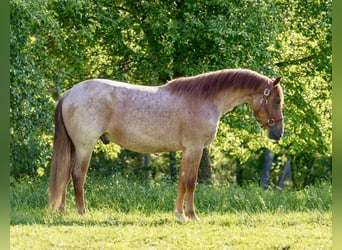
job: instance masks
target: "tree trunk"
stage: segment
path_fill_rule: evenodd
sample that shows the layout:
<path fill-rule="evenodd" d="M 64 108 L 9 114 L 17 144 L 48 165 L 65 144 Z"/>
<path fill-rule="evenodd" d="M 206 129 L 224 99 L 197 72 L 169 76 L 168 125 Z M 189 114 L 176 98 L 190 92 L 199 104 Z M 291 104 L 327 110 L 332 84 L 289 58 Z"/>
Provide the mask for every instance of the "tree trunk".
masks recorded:
<path fill-rule="evenodd" d="M 144 154 L 144 168 L 145 180 L 148 182 L 150 182 L 150 175 L 151 163 L 151 159 L 150 154 Z"/>
<path fill-rule="evenodd" d="M 175 182 L 177 179 L 177 174 L 176 157 L 176 152 L 171 152 L 169 153 L 170 165 L 170 176 L 172 181 Z"/>
<path fill-rule="evenodd" d="M 141 175 L 140 177 L 148 182 L 150 181 L 150 164 L 151 166 L 150 155 L 148 154 L 143 154 L 137 153 L 137 160 L 140 170 Z"/>
<path fill-rule="evenodd" d="M 276 185 L 280 188 L 283 188 L 284 184 L 286 178 L 288 178 L 292 179 L 292 177 L 291 162 L 292 158 L 290 157 L 291 156 L 287 157 L 287 160 L 281 173 L 279 178 L 278 185 Z"/>
<path fill-rule="evenodd" d="M 204 148 L 203 150 L 201 159 L 199 167 L 198 177 L 198 181 L 202 183 L 210 183 L 211 181 L 212 174 L 211 169 L 211 164 L 210 160 L 209 149 L 208 148 Z"/>
<path fill-rule="evenodd" d="M 265 189 L 267 189 L 269 184 L 269 179 L 270 173 L 272 166 L 273 161 L 275 156 L 268 148 L 264 149 L 264 160 L 263 167 L 260 179 L 260 185 Z"/>
<path fill-rule="evenodd" d="M 239 159 L 237 159 L 236 162 L 236 183 L 240 186 L 242 185 L 243 181 L 243 167 L 242 169 L 241 163 Z"/>

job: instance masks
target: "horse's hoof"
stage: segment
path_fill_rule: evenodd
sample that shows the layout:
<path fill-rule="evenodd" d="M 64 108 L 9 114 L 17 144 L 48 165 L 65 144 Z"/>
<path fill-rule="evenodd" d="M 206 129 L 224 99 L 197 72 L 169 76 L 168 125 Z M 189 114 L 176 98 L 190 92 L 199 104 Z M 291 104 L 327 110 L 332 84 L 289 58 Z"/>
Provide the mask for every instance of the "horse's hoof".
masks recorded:
<path fill-rule="evenodd" d="M 78 208 L 77 210 L 78 214 L 85 214 L 85 208 Z"/>
<path fill-rule="evenodd" d="M 54 204 L 49 204 L 47 208 L 48 208 L 49 211 L 56 213 L 65 212 L 66 208 L 64 207 L 66 206 L 60 205 L 59 206 Z"/>
<path fill-rule="evenodd" d="M 186 215 L 189 219 L 196 221 L 200 221 L 199 217 L 194 213 L 196 212 L 187 212 Z"/>
<path fill-rule="evenodd" d="M 199 217 L 196 215 L 192 215 L 194 216 L 189 217 L 190 219 L 196 221 L 200 221 Z"/>
<path fill-rule="evenodd" d="M 187 218 L 184 213 L 180 213 L 176 211 L 175 211 L 174 215 L 175 219 L 175 221 L 179 222 L 183 222 L 187 221 Z"/>
<path fill-rule="evenodd" d="M 57 210 L 59 212 L 65 212 L 66 210 L 66 206 L 64 205 L 60 205 Z"/>

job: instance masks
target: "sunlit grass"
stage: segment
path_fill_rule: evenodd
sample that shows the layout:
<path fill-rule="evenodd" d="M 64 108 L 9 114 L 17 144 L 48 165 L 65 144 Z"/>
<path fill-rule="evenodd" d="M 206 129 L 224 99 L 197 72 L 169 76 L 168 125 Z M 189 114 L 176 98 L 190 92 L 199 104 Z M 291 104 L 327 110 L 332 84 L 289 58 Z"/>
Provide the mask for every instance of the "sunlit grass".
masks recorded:
<path fill-rule="evenodd" d="M 174 221 L 172 210 L 177 188 L 175 184 L 162 181 L 148 185 L 137 182 L 131 182 L 119 177 L 107 178 L 100 178 L 89 177 L 86 186 L 87 213 L 81 216 L 76 213 L 73 199 L 72 186 L 68 195 L 68 207 L 66 213 L 52 213 L 46 210 L 46 202 L 47 182 L 43 180 L 31 182 L 27 180 L 11 184 L 11 217 L 10 238 L 11 249 L 332 249 L 331 183 L 324 183 L 301 190 L 285 190 L 281 192 L 273 189 L 265 190 L 253 185 L 242 188 L 234 185 L 199 185 L 196 192 L 196 205 L 201 221 L 180 223 Z"/>
<path fill-rule="evenodd" d="M 84 217 L 68 211 L 64 216 L 47 216 L 44 222 L 30 225 L 17 224 L 11 226 L 11 249 L 284 249 L 288 248 L 293 249 L 331 249 L 332 240 L 331 231 L 331 213 L 315 211 L 308 212 L 272 213 L 245 213 L 211 214 L 203 215 L 200 222 L 190 221 L 182 224 L 175 222 L 170 213 L 157 213 L 150 215 L 135 213 L 118 213 L 111 210 L 101 209 L 103 210 L 89 211 Z"/>

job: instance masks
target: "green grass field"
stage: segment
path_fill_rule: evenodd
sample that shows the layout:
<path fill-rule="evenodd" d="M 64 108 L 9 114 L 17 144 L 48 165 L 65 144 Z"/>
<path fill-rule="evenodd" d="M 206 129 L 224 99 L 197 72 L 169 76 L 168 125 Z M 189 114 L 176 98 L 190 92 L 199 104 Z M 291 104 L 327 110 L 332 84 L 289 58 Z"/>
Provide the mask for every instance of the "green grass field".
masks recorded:
<path fill-rule="evenodd" d="M 86 184 L 86 197 L 88 210 L 85 215 L 78 215 L 75 211 L 72 186 L 68 195 L 68 210 L 61 214 L 46 211 L 46 195 L 47 185 L 46 181 L 30 181 L 12 182 L 11 187 L 11 210 L 10 243 L 11 249 L 332 249 L 332 185 L 325 183 L 300 190 L 263 190 L 253 184 L 242 188 L 235 185 L 198 185 L 195 202 L 201 222 L 189 221 L 182 224 L 174 221 L 172 211 L 177 188 L 175 184 L 161 181 L 149 185 L 133 182 L 117 177 L 100 179 L 95 177 L 89 177 Z"/>

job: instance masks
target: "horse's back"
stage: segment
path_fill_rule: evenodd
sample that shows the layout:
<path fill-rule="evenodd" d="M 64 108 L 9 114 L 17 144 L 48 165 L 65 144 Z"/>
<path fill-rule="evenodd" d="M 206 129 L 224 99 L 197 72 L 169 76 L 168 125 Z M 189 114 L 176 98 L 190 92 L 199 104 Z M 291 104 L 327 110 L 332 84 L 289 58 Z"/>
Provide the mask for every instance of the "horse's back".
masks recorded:
<path fill-rule="evenodd" d="M 196 135 L 208 133 L 208 140 L 214 137 L 216 130 L 216 123 L 218 119 L 215 114 L 214 120 L 211 125 L 206 123 L 213 113 L 209 110 L 205 110 L 205 103 L 195 104 L 190 102 L 184 97 L 175 95 L 171 93 L 163 88 L 142 86 L 123 83 L 114 81 L 98 79 L 86 81 L 76 85 L 69 90 L 63 104 L 63 115 L 66 121 L 66 126 L 73 141 L 82 145 L 87 144 L 95 145 L 96 141 L 103 135 L 107 139 L 112 141 L 128 149 L 139 152 L 155 152 L 181 150 L 186 144 L 189 137 L 192 140 L 202 137 Z"/>
<path fill-rule="evenodd" d="M 76 85 L 67 92 L 63 105 L 63 114 L 67 129 L 74 142 L 79 144 L 96 143 L 97 139 L 105 133 L 106 138 L 134 151 L 165 151 L 172 150 L 179 147 L 179 143 L 174 142 L 167 136 L 169 132 L 178 130 L 178 125 L 174 122 L 170 123 L 171 115 L 177 111 L 172 111 L 172 100 L 165 94 L 161 96 L 160 89 L 156 87 L 152 87 L 140 86 L 107 80 L 97 79 L 85 81 Z M 168 142 L 159 138 L 164 137 Z"/>

